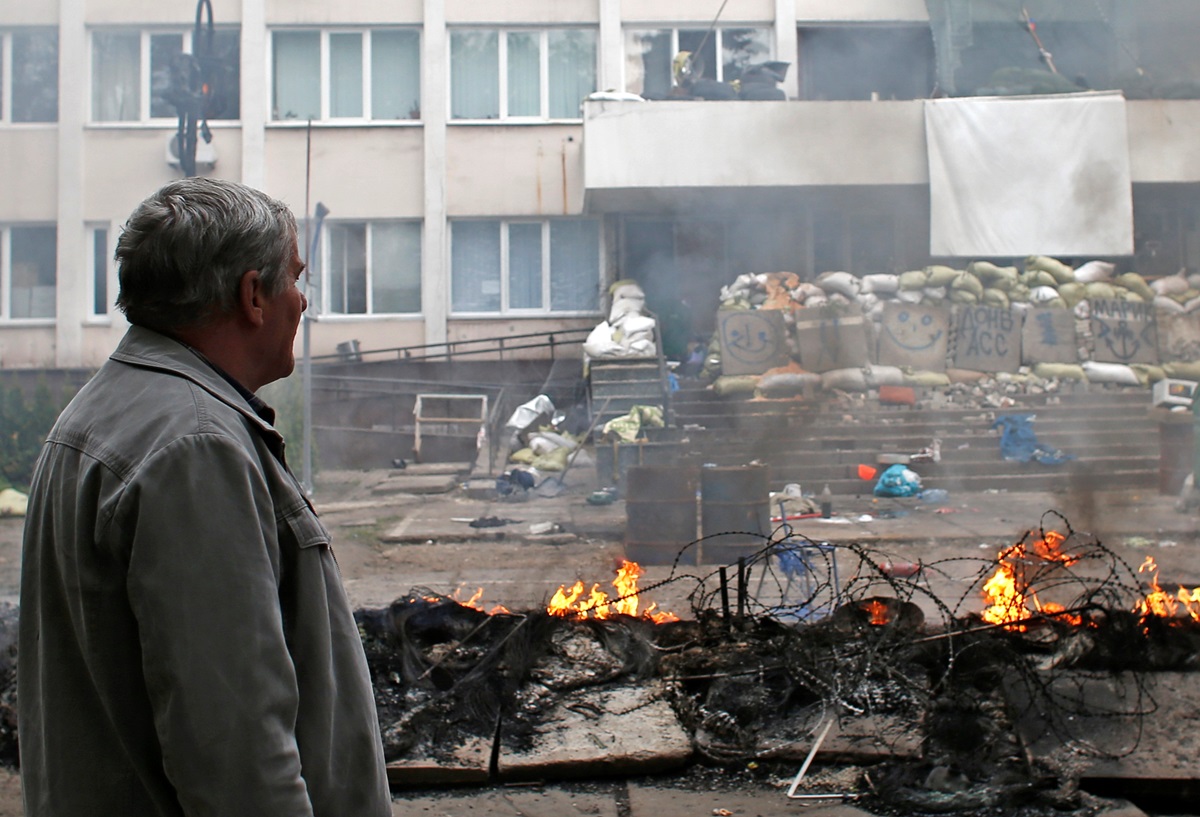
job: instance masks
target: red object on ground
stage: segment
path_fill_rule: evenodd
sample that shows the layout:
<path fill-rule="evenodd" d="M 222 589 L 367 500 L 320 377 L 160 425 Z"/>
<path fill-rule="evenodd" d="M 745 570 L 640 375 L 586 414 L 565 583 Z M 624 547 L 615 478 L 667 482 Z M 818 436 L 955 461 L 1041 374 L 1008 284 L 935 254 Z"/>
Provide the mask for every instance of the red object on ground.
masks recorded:
<path fill-rule="evenodd" d="M 862 464 L 857 465 L 857 473 L 859 478 L 863 480 L 873 480 L 879 471 L 873 466 Z"/>
<path fill-rule="evenodd" d="M 905 562 L 885 562 L 879 566 L 882 572 L 886 575 L 893 578 L 909 578 L 914 576 L 921 572 L 922 567 L 919 563 Z"/>
<path fill-rule="evenodd" d="M 916 396 L 914 387 L 906 386 L 881 385 L 878 391 L 880 403 L 914 406 Z"/>

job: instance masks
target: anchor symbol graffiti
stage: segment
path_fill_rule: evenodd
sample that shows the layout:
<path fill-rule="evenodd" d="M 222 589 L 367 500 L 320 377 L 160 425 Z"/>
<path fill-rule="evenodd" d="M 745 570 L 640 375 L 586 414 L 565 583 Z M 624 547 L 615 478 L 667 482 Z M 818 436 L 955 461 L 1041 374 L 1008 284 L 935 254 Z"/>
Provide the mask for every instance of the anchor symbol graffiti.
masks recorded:
<path fill-rule="evenodd" d="M 1119 320 L 1114 328 L 1106 323 L 1100 324 L 1097 339 L 1098 343 L 1102 341 L 1115 358 L 1123 361 L 1133 359 L 1138 353 L 1141 348 L 1141 341 L 1127 321 Z"/>

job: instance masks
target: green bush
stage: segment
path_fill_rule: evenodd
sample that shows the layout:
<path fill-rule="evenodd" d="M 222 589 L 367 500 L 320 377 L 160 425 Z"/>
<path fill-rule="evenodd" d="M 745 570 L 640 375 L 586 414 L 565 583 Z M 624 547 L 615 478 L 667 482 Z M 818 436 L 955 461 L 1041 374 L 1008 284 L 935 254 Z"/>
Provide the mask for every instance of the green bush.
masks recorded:
<path fill-rule="evenodd" d="M 20 488 L 28 486 L 41 446 L 58 415 L 71 397 L 53 391 L 43 383 L 37 384 L 32 397 L 28 397 L 15 383 L 8 385 L 0 382 L 0 464 L 0 487 L 13 486 Z"/>

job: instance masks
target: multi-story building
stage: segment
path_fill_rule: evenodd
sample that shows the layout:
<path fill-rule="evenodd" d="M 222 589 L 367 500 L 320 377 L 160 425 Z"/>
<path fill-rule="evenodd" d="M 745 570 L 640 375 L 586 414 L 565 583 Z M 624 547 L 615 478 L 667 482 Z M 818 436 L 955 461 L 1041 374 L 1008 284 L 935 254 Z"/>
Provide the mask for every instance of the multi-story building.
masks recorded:
<path fill-rule="evenodd" d="M 929 264 L 929 184 L 922 105 L 931 96 L 1003 93 L 1054 68 L 1051 90 L 1121 88 L 1126 94 L 1136 247 L 1122 263 L 1154 276 L 1200 260 L 1200 62 L 1189 36 L 1200 22 L 1200 4 L 1171 0 L 676 0 L 212 0 L 210 140 L 197 151 L 198 172 L 245 181 L 289 202 L 305 226 L 304 254 L 311 253 L 312 353 L 328 354 L 352 339 L 366 350 L 588 327 L 602 318 L 606 285 L 624 277 L 641 281 L 656 312 L 693 333 L 710 329 L 719 287 L 747 271 L 895 271 Z M 125 327 L 115 308 L 114 244 L 124 217 L 150 191 L 180 174 L 170 68 L 178 55 L 208 48 L 206 4 L 157 0 L 0 0 L 0 367 L 92 367 L 104 360 Z M 735 81 L 767 62 L 785 64 L 778 93 L 748 101 L 687 100 L 675 80 L 680 51 L 697 55 L 689 66 L 723 95 L 737 96 Z M 582 101 L 596 91 L 637 95 L 648 101 Z M 1008 85 L 997 89 L 997 69 L 1010 69 Z"/>

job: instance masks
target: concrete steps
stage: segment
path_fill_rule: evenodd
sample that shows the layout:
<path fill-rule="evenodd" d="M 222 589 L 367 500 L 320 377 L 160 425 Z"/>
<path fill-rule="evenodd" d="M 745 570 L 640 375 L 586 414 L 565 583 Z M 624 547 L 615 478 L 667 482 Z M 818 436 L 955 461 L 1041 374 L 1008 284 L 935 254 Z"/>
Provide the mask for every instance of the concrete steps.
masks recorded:
<path fill-rule="evenodd" d="M 659 439 L 678 441 L 678 461 L 734 465 L 757 461 L 770 465 L 773 489 L 794 482 L 815 493 L 827 483 L 835 494 L 869 494 L 875 483 L 858 478 L 859 464 L 882 467 L 928 448 L 935 437 L 940 440 L 940 462 L 919 462 L 908 465 L 921 476 L 923 486 L 961 492 L 1155 489 L 1161 483 L 1159 425 L 1150 413 L 1150 395 L 1145 389 L 1094 390 L 1055 396 L 1051 403 L 1044 396 L 1022 397 L 1022 404 L 1000 409 L 947 405 L 930 408 L 883 406 L 870 400 L 850 411 L 830 401 L 802 400 L 765 401 L 721 398 L 709 392 L 685 389 L 675 394 L 674 404 L 677 427 L 663 432 Z M 1001 456 L 999 430 L 991 428 L 997 417 L 1007 414 L 1031 414 L 1038 442 L 1073 456 L 1075 460 L 1057 465 L 1005 461 Z"/>

